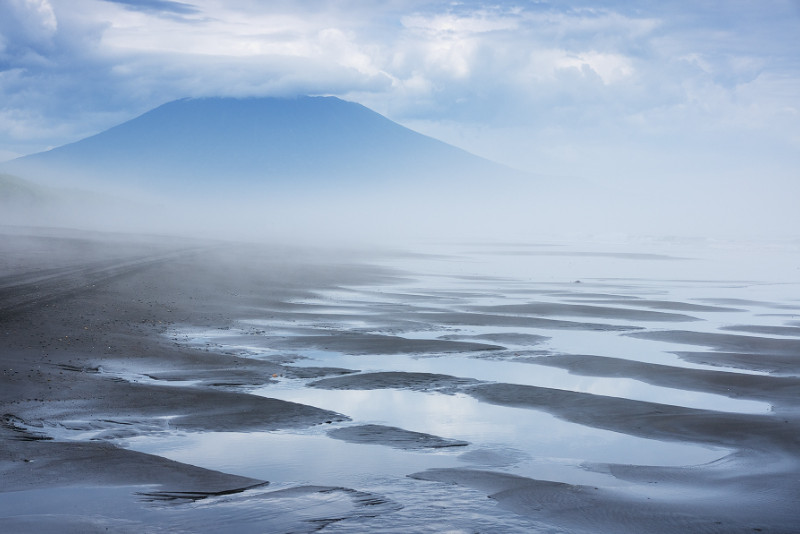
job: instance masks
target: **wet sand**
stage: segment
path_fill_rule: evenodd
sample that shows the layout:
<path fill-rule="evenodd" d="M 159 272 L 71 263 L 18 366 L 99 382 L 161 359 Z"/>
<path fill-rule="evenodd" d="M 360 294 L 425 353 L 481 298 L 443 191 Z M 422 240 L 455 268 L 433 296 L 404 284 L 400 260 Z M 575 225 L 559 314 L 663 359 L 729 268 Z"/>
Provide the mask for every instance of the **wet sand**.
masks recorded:
<path fill-rule="evenodd" d="M 332 283 L 383 279 L 387 274 L 376 269 L 358 268 L 340 258 L 341 266 L 318 262 L 301 254 L 297 263 L 286 259 L 293 251 L 260 250 L 209 243 L 181 243 L 178 253 L 172 239 L 94 235 L 86 237 L 37 230 L 2 236 L 0 275 L 0 333 L 3 347 L 0 357 L 0 409 L 4 415 L 0 427 L 0 503 L 9 493 L 58 487 L 133 486 L 153 491 L 209 496 L 265 485 L 267 481 L 227 474 L 120 448 L 110 441 L 134 435 L 187 431 L 258 431 L 325 425 L 348 420 L 345 415 L 310 406 L 257 396 L 234 388 L 244 385 L 262 385 L 280 375 L 325 376 L 346 371 L 339 369 L 290 369 L 278 364 L 183 349 L 163 337 L 164 329 L 177 322 L 224 325 L 255 301 L 281 301 L 286 295 L 303 296 L 307 287 L 326 287 Z M 43 503 L 39 515 L 4 524 L 16 524 L 20 532 L 62 532 L 62 526 Z M 76 531 L 90 531 L 96 521 L 74 519 Z M 65 432 L 86 432 L 87 440 L 59 438 Z M 174 381 L 191 381 L 176 388 L 169 383 Z M 134 503 L 139 489 L 130 491 Z"/>
<path fill-rule="evenodd" d="M 329 431 L 328 435 L 333 438 L 355 443 L 376 443 L 402 449 L 436 449 L 452 447 L 464 447 L 470 444 L 464 441 L 453 440 L 418 432 L 414 432 L 394 427 L 373 424 L 344 427 Z"/>
<path fill-rule="evenodd" d="M 561 418 L 581 424 L 654 439 L 698 442 L 722 447 L 764 451 L 777 450 L 796 451 L 800 445 L 800 436 L 795 425 L 789 425 L 787 420 L 770 415 L 736 414 L 687 408 L 563 390 L 515 384 L 495 383 L 471 383 L 467 379 L 437 375 L 421 377 L 417 374 L 395 373 L 362 373 L 311 382 L 310 387 L 363 390 L 389 388 L 404 388 L 467 394 L 488 403 L 547 411 Z"/>
<path fill-rule="evenodd" d="M 795 532 L 800 520 L 800 348 L 791 304 L 719 297 L 692 302 L 621 293 L 618 282 L 581 283 L 554 288 L 507 286 L 490 278 L 459 276 L 479 289 L 457 291 L 450 288 L 368 290 L 400 286 L 410 275 L 353 253 L 113 235 L 6 229 L 0 244 L 0 440 L 0 522 L 17 532 L 183 531 L 350 532 L 438 531 L 443 528 L 519 532 Z M 361 419 L 330 407 L 269 397 L 286 383 L 300 392 L 413 392 L 429 403 L 465 397 L 481 404 L 549 414 L 568 423 L 651 440 L 720 448 L 722 458 L 704 465 L 637 465 L 633 463 L 583 462 L 578 469 L 603 481 L 593 485 L 514 473 L 516 453 L 450 436 Z M 407 473 L 392 486 L 316 484 L 314 471 L 274 488 L 268 477 L 229 472 L 126 449 L 126 439 L 199 433 L 276 433 L 342 441 L 356 457 L 376 446 L 397 449 L 399 454 L 428 454 L 424 460 L 435 465 L 439 454 L 461 454 L 466 467 L 452 467 L 451 456 L 441 456 L 441 466 Z M 769 413 L 724 412 L 532 384 L 486 379 L 456 364 L 446 373 L 391 369 L 392 358 L 463 358 L 463 362 L 513 361 L 530 369 L 562 368 L 577 376 L 633 379 L 657 387 L 763 401 L 774 407 Z M 574 332 L 666 344 L 664 353 L 705 367 L 551 350 L 558 340 Z M 769 324 L 733 323 L 716 331 L 674 330 L 675 321 L 701 325 L 706 314 L 729 314 L 755 304 L 789 313 Z M 561 251 L 558 256 L 626 261 L 673 261 L 673 255 Z M 385 370 L 343 364 L 344 354 L 368 362 L 387 361 Z M 325 293 L 345 292 L 334 308 L 319 303 Z M 214 331 L 218 337 L 211 341 L 193 340 L 188 331 Z M 476 460 L 495 455 L 494 468 L 476 468 Z M 89 505 L 98 487 L 105 488 L 102 498 Z M 499 509 L 485 508 L 486 495 Z M 443 502 L 445 510 L 431 508 L 431 502 Z M 484 512 L 458 514 L 472 506 Z M 515 302 L 498 303 L 507 292 Z"/>

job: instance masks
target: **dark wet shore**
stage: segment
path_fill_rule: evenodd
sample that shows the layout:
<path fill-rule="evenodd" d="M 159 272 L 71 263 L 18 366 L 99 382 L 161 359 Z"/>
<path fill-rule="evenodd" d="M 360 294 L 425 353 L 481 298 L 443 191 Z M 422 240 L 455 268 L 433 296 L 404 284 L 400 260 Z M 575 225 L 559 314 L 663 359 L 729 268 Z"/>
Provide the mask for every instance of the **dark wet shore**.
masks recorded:
<path fill-rule="evenodd" d="M 795 506 L 800 499 L 800 360 L 795 309 L 783 302 L 771 304 L 789 314 L 770 325 L 733 324 L 713 332 L 690 329 L 708 314 L 729 314 L 749 305 L 743 299 L 673 300 L 617 292 L 588 283 L 552 288 L 533 287 L 512 303 L 502 303 L 503 289 L 479 278 L 473 291 L 434 288 L 358 293 L 329 307 L 318 302 L 320 294 L 354 287 L 395 287 L 410 275 L 349 251 L 312 251 L 296 248 L 108 235 L 75 235 L 62 231 L 18 230 L 4 234 L 0 243 L 0 440 L 0 521 L 17 532 L 184 531 L 341 532 L 405 530 L 415 505 L 437 519 L 415 525 L 419 531 L 466 531 L 471 519 L 438 517 L 428 503 L 410 505 L 369 488 L 315 483 L 312 471 L 294 485 L 271 487 L 269 478 L 222 471 L 124 448 L 126 439 L 143 436 L 225 432 L 313 432 L 351 447 L 380 446 L 407 452 L 462 454 L 468 465 L 406 472 L 406 481 L 419 495 L 464 491 L 499 505 L 498 511 L 474 520 L 473 529 L 521 532 L 794 532 L 800 518 Z M 487 447 L 459 438 L 358 419 L 342 410 L 269 397 L 269 389 L 287 380 L 308 391 L 388 391 L 421 393 L 427 401 L 468 398 L 482 404 L 550 414 L 572 424 L 658 441 L 717 447 L 730 452 L 709 465 L 668 466 L 586 462 L 581 469 L 614 482 L 596 486 L 518 475 L 507 469 L 480 468 L 467 460 L 487 456 Z M 524 383 L 488 379 L 456 365 L 445 374 L 392 368 L 392 357 L 459 357 L 478 362 L 515 362 L 532 369 L 563 369 L 576 376 L 632 379 L 653 386 L 764 402 L 774 407 L 768 413 L 725 412 Z M 553 350 L 548 339 L 573 332 L 663 342 L 685 362 L 703 363 L 704 368 Z M 46 497 L 66 490 L 91 496 L 97 487 L 107 488 L 107 504 L 97 503 L 93 514 L 69 513 Z M 302 354 L 318 352 L 386 359 L 386 369 L 363 371 L 334 358 L 310 364 Z M 186 342 L 176 331 L 214 329 L 222 341 L 208 344 Z M 670 256 L 601 254 L 607 260 L 659 261 Z M 250 354 L 268 347 L 269 358 Z M 187 505 L 206 502 L 200 511 Z"/>

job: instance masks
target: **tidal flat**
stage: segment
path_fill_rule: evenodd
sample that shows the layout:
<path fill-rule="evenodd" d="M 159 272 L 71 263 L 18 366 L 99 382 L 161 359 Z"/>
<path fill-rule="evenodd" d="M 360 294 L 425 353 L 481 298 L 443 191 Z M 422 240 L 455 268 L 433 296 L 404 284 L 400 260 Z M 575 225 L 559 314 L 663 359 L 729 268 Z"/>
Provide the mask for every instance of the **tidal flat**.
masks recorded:
<path fill-rule="evenodd" d="M 615 237 L 504 243 L 425 243 L 400 247 L 322 248 L 4 227 L 0 244 L 0 440 L 0 524 L 14 532 L 677 532 L 797 532 L 800 496 L 800 243 L 793 241 L 753 242 Z"/>

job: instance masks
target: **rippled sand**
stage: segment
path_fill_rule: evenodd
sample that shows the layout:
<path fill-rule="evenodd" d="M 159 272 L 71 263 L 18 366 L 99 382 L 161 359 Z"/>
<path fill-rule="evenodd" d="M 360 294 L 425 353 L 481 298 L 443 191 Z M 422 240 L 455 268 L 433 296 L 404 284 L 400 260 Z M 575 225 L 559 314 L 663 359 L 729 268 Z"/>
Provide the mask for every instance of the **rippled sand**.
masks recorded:
<path fill-rule="evenodd" d="M 796 279 L 797 244 L 771 245 L 753 262 L 752 245 L 663 241 L 428 246 L 408 253 L 314 250 L 121 236 L 6 230 L 0 250 L 0 332 L 4 337 L 0 391 L 2 413 L 0 463 L 0 522 L 17 532 L 173 531 L 336 532 L 677 532 L 794 532 L 799 521 L 800 379 L 800 286 Z"/>

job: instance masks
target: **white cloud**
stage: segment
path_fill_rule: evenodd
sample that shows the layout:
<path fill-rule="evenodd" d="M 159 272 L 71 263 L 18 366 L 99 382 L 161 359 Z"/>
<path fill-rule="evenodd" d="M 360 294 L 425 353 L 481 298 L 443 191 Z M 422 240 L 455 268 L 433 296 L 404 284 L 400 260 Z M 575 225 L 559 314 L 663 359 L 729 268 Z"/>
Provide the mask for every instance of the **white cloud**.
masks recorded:
<path fill-rule="evenodd" d="M 323 58 L 326 58 L 344 67 L 351 68 L 368 75 L 381 74 L 382 70 L 376 61 L 378 55 L 367 46 L 363 46 L 358 43 L 356 35 L 351 31 L 345 31 L 335 28 L 325 28 L 317 33 L 316 44 L 316 54 Z"/>
<path fill-rule="evenodd" d="M 519 26 L 518 10 L 514 10 L 512 16 L 493 13 L 483 10 L 479 10 L 468 15 L 459 15 L 454 13 L 436 14 L 429 16 L 417 14 L 402 17 L 401 22 L 404 27 L 418 33 L 436 38 L 442 35 L 450 35 L 463 36 L 490 32 L 514 30 Z"/>
<path fill-rule="evenodd" d="M 621 81 L 633 75 L 635 70 L 631 59 L 619 54 L 603 53 L 592 50 L 576 53 L 571 52 L 561 49 L 537 49 L 530 53 L 529 60 L 522 73 L 531 83 L 542 82 L 552 82 L 557 79 L 561 71 L 574 71 L 582 76 L 595 75 L 606 85 Z"/>
<path fill-rule="evenodd" d="M 551 174 L 580 174 L 607 177 L 626 176 L 629 181 L 663 178 L 670 167 L 699 174 L 768 164 L 775 174 L 794 174 L 800 127 L 796 119 L 800 104 L 800 53 L 793 44 L 798 13 L 777 2 L 767 10 L 741 1 L 714 6 L 666 1 L 633 8 L 626 3 L 607 1 L 593 4 L 535 2 L 518 4 L 469 2 L 331 0 L 263 2 L 254 0 L 152 0 L 138 4 L 92 0 L 4 0 L 0 7 L 0 144 L 7 153 L 21 153 L 71 141 L 175 98 L 207 95 L 334 94 L 355 99 L 398 120 L 495 159 Z"/>

